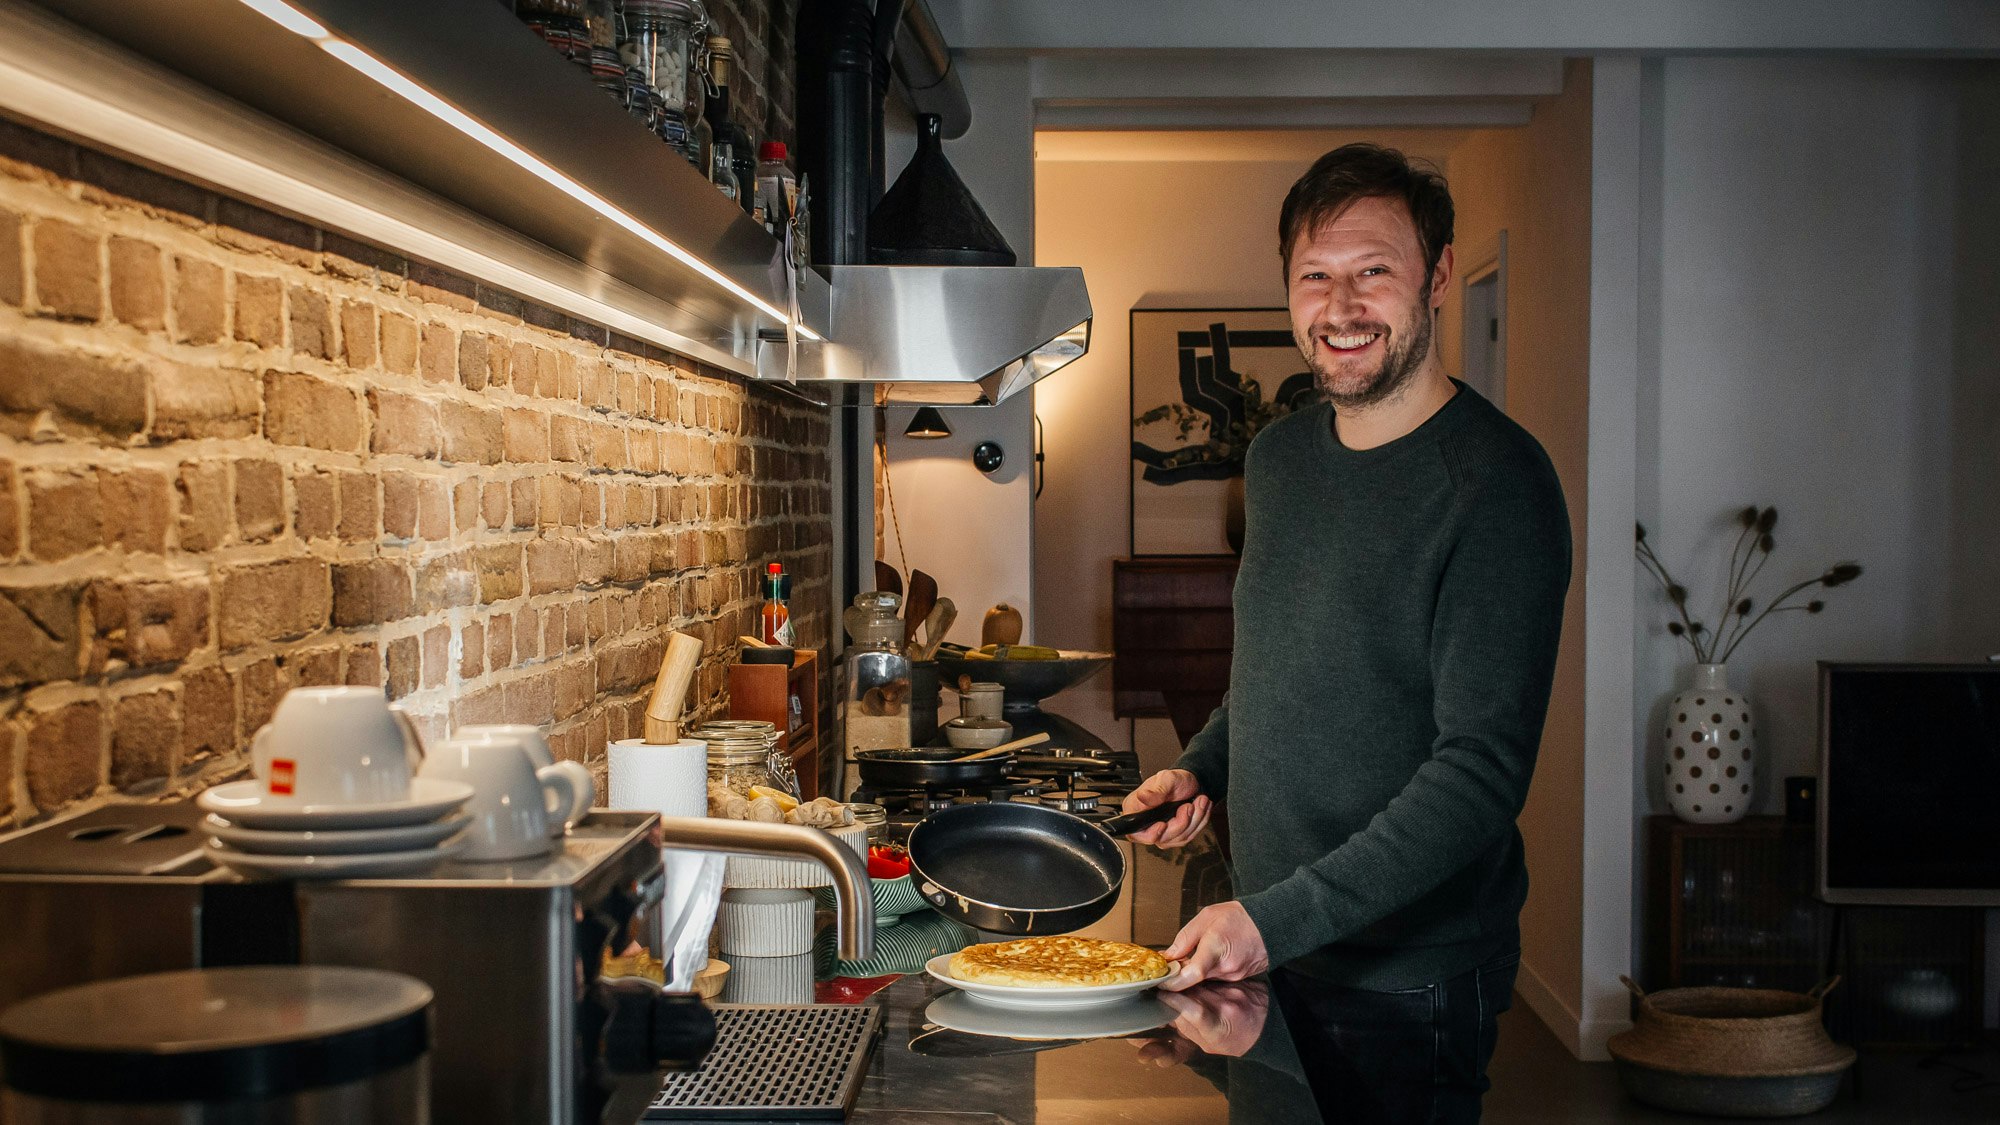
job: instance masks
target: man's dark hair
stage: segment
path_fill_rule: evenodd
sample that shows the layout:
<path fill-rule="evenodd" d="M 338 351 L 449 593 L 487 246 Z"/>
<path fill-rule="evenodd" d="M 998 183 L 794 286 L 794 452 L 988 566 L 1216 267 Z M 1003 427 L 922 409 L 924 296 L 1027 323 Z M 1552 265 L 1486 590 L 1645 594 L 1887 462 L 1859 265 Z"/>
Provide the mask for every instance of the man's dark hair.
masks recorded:
<path fill-rule="evenodd" d="M 1294 245 L 1302 232 L 1308 232 L 1336 217 L 1359 199 L 1378 197 L 1403 201 L 1414 222 L 1425 264 L 1425 284 L 1427 288 L 1443 249 L 1453 241 L 1454 208 L 1445 178 L 1426 162 L 1412 163 L 1401 151 L 1372 144 L 1355 142 L 1325 153 L 1290 189 L 1282 207 L 1279 222 L 1280 251 L 1287 273 Z"/>

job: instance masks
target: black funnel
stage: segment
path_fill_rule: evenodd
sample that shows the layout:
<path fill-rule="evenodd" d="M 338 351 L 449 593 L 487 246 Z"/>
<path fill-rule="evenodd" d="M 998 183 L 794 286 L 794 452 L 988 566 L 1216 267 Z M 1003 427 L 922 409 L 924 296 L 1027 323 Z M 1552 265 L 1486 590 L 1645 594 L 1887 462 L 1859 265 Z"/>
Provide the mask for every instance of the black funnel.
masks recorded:
<path fill-rule="evenodd" d="M 942 153 L 940 117 L 926 113 L 917 117 L 919 135 L 917 153 L 869 216 L 867 238 L 869 261 L 882 265 L 978 266 L 1013 266 L 1018 261 L 1015 254 Z"/>

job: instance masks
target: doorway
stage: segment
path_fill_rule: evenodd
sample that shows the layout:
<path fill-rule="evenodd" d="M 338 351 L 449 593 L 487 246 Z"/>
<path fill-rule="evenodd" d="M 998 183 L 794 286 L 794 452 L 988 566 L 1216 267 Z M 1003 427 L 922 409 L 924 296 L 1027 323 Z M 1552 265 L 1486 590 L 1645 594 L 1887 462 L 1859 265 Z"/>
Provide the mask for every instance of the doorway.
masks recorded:
<path fill-rule="evenodd" d="M 1503 411 L 1507 410 L 1505 397 L 1506 377 L 1506 230 L 1500 230 L 1486 251 L 1469 257 L 1469 267 L 1462 273 L 1462 362 L 1459 378 Z"/>

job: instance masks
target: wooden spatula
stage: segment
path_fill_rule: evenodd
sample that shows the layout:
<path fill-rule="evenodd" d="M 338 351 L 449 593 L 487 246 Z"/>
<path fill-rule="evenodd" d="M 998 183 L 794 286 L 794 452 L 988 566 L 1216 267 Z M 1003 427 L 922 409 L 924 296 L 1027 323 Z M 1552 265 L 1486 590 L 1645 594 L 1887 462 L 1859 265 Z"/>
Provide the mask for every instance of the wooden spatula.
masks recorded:
<path fill-rule="evenodd" d="M 910 575 L 908 594 L 904 606 L 904 627 L 906 648 L 916 640 L 919 629 L 937 601 L 938 588 L 935 579 L 921 570 L 913 570 Z"/>
<path fill-rule="evenodd" d="M 876 589 L 890 592 L 901 595 L 903 591 L 903 582 L 899 572 L 884 560 L 878 559 L 874 562 Z"/>
<path fill-rule="evenodd" d="M 1046 731 L 1038 733 L 991 748 L 948 760 L 952 763 L 984 759 L 1013 751 L 1028 746 L 1035 745 L 1048 741 L 1050 736 Z"/>

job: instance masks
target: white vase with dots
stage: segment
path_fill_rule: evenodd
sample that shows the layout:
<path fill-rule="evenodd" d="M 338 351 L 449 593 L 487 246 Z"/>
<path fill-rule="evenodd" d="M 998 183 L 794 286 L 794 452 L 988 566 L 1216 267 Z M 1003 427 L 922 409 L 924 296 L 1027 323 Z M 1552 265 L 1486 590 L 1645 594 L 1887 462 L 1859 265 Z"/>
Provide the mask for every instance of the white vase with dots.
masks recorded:
<path fill-rule="evenodd" d="M 1675 696 L 1668 705 L 1664 730 L 1664 774 L 1666 799 L 1675 816 L 1690 823 L 1732 823 L 1747 815 L 1755 798 L 1756 743 L 1753 710 L 1745 694 L 1728 686 L 1725 664 L 1696 664 L 1692 688 Z"/>

